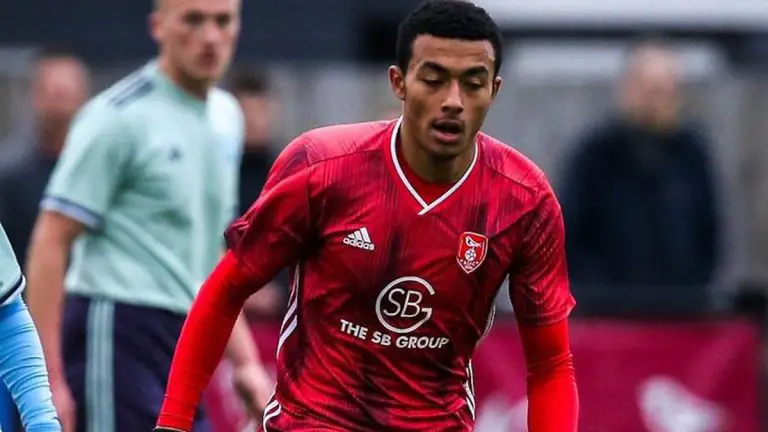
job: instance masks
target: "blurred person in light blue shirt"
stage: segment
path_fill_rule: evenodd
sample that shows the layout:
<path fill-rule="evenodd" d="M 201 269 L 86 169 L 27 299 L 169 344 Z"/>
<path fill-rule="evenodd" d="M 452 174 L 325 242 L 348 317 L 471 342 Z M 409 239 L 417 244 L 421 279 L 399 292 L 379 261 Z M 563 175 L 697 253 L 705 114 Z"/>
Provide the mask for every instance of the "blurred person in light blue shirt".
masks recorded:
<path fill-rule="evenodd" d="M 66 431 L 131 432 L 152 430 L 162 404 L 175 346 L 187 313 L 204 279 L 217 262 L 223 247 L 223 231 L 237 213 L 237 174 L 243 143 L 243 115 L 233 96 L 213 86 L 228 67 L 239 32 L 240 0 L 157 0 L 150 18 L 151 35 L 159 45 L 160 56 L 93 98 L 77 115 L 45 193 L 31 243 L 27 268 L 29 306 L 41 335 L 51 377 L 54 401 Z M 258 359 L 254 342 L 242 319 L 231 338 L 229 357 L 234 364 L 234 382 L 251 414 L 258 415 L 271 392 L 271 383 Z M 199 412 L 195 432 L 210 430 L 203 414 Z"/>

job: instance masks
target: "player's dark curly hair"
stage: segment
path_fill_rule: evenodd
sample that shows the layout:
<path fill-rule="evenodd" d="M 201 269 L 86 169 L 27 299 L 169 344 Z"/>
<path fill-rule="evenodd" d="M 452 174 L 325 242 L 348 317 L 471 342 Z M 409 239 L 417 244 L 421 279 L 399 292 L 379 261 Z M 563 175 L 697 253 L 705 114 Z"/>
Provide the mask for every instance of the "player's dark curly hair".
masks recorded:
<path fill-rule="evenodd" d="M 462 0 L 427 0 L 405 18 L 399 26 L 396 47 L 397 64 L 405 74 L 411 59 L 413 43 L 419 35 L 429 35 L 440 38 L 457 39 L 475 41 L 489 40 L 495 51 L 495 58 L 494 71 L 497 76 L 502 64 L 502 36 L 499 27 L 484 9 L 470 2 Z"/>

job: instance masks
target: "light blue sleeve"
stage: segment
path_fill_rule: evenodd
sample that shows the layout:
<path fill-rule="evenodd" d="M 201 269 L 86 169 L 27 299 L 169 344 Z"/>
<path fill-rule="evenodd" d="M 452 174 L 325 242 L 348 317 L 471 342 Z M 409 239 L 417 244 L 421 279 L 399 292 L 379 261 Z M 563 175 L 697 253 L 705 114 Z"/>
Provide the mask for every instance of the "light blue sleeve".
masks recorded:
<path fill-rule="evenodd" d="M 232 97 L 233 109 L 234 113 L 233 118 L 234 139 L 231 145 L 230 156 L 230 161 L 232 169 L 231 175 L 232 180 L 229 193 L 229 210 L 226 215 L 227 221 L 227 226 L 239 216 L 239 209 L 240 173 L 240 169 L 244 148 L 246 136 L 245 135 L 245 115 L 239 103 Z"/>
<path fill-rule="evenodd" d="M 244 113 L 238 101 L 230 94 L 222 91 L 218 93 L 217 108 L 214 112 L 215 117 L 214 122 L 217 126 L 223 139 L 222 148 L 225 154 L 225 172 L 224 172 L 226 188 L 224 192 L 225 202 L 223 209 L 221 230 L 226 229 L 239 215 L 239 194 L 240 186 L 239 182 L 240 170 L 245 141 L 245 118 Z"/>
<path fill-rule="evenodd" d="M 17 297 L 15 301 L 0 307 L 0 377 L 5 384 L 18 408 L 24 428 L 26 432 L 58 432 L 62 431 L 53 402 L 42 347 L 36 329 L 26 306 L 21 298 Z"/>
<path fill-rule="evenodd" d="M 105 214 L 112 203 L 116 191 L 120 186 L 134 147 L 133 135 L 122 114 L 117 108 L 101 103 L 93 103 L 80 111 L 69 132 L 64 147 L 49 181 L 41 207 L 46 210 L 57 212 L 74 219 L 93 229 L 99 228 Z"/>
<path fill-rule="evenodd" d="M 0 306 L 10 303 L 20 294 L 24 287 L 24 278 L 19 264 L 7 235 L 1 223 L 0 224 Z"/>

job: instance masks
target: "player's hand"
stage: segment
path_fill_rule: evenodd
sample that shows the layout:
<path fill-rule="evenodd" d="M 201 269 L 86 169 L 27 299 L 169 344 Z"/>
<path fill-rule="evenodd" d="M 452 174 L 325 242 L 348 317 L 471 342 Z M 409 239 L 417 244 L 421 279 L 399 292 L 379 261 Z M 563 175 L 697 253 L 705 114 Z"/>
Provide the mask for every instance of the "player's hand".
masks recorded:
<path fill-rule="evenodd" d="M 62 432 L 76 432 L 76 406 L 75 402 L 65 378 L 50 379 L 53 402 L 57 412 L 57 415 L 62 426 Z"/>
<path fill-rule="evenodd" d="M 267 402 L 271 396 L 274 387 L 271 379 L 261 365 L 253 363 L 249 363 L 241 366 L 236 366 L 233 371 L 233 384 L 235 390 L 244 403 L 250 417 L 258 419 L 262 414 Z"/>

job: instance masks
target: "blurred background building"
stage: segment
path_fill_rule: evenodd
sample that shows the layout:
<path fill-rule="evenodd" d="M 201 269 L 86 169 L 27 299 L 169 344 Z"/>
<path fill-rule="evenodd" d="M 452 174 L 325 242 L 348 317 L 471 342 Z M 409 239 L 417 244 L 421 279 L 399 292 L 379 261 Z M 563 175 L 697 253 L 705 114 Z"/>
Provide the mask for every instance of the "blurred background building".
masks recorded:
<path fill-rule="evenodd" d="M 766 367 L 759 340 L 765 327 L 768 278 L 768 7 L 764 0 L 622 0 L 478 0 L 503 27 L 506 40 L 505 86 L 487 120 L 485 131 L 519 148 L 546 171 L 561 199 L 567 224 L 569 258 L 577 306 L 573 343 L 582 392 L 583 431 L 673 431 L 696 432 L 768 430 L 757 421 L 768 409 L 760 382 Z M 319 125 L 396 117 L 399 108 L 387 85 L 386 66 L 393 61 L 397 24 L 417 0 L 283 0 L 276 2 L 245 0 L 243 30 L 233 74 L 222 85 L 234 91 L 246 112 L 249 134 L 243 169 L 243 197 L 256 197 L 274 155 L 296 134 Z M 145 24 L 151 1 L 27 0 L 5 3 L 0 8 L 0 218 L 22 258 L 39 199 L 67 124 L 86 94 L 100 90 L 155 55 Z M 505 332 L 514 321 L 502 319 L 478 355 L 479 432 L 523 431 L 522 370 L 511 369 L 509 356 L 519 356 L 517 348 L 503 346 L 516 339 Z M 279 316 L 284 300 L 284 279 L 249 304 L 254 318 Z M 268 323 L 261 334 L 268 347 L 273 336 Z M 210 403 L 229 413 L 225 396 Z M 500 378 L 494 364 L 515 378 Z M 502 294 L 498 308 L 511 312 Z"/>

